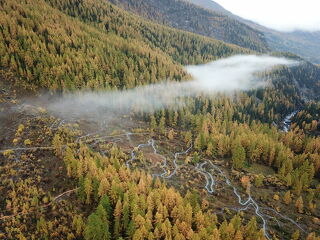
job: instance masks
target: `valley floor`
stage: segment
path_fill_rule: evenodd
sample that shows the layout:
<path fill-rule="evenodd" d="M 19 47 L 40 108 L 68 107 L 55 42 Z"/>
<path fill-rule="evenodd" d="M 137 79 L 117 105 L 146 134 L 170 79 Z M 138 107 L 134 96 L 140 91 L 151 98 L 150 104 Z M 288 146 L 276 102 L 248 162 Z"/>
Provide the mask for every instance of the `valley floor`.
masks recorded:
<path fill-rule="evenodd" d="M 69 120 L 57 118 L 47 113 L 44 109 L 30 105 L 21 104 L 19 99 L 13 90 L 1 85 L 1 123 L 0 134 L 1 138 L 0 177 L 2 184 L 0 191 L 0 239 L 25 239 L 21 236 L 37 236 L 50 227 L 41 228 L 42 219 L 52 220 L 54 231 L 49 239 L 65 234 L 66 226 L 73 228 L 70 224 L 79 216 L 86 218 L 94 209 L 93 205 L 87 205 L 77 199 L 78 184 L 74 178 L 68 176 L 68 170 L 62 160 L 54 154 L 55 150 L 51 143 L 56 132 L 64 133 L 68 132 L 75 144 L 80 142 L 85 144 L 93 151 L 105 155 L 110 145 L 119 147 L 126 155 L 126 166 L 132 170 L 141 168 L 155 178 L 161 179 L 169 186 L 176 188 L 184 195 L 189 191 L 197 193 L 205 209 L 217 215 L 220 223 L 239 213 L 247 223 L 253 215 L 257 218 L 258 225 L 267 239 L 275 238 L 288 239 L 298 230 L 303 238 L 315 230 L 319 235 L 320 213 L 319 208 L 313 213 L 306 211 L 298 214 L 293 203 L 285 204 L 282 199 L 284 194 L 288 189 L 282 181 L 278 179 L 271 168 L 258 165 L 249 166 L 243 171 L 231 171 L 225 159 L 201 158 L 196 163 L 191 161 L 194 151 L 193 146 L 185 144 L 177 128 L 170 140 L 167 136 L 157 133 L 150 133 L 146 123 L 130 116 L 122 116 L 115 121 L 104 123 L 88 120 Z M 266 176 L 260 184 L 249 184 L 258 178 L 260 173 Z M 67 239 L 73 239 L 70 232 Z"/>

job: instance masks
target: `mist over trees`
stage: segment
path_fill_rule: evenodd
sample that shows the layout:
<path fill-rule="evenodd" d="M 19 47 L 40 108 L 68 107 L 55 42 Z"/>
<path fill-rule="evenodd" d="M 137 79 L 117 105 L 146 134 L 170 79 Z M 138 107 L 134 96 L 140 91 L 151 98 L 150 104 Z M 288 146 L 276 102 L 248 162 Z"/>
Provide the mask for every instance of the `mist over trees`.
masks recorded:
<path fill-rule="evenodd" d="M 154 84 L 163 80 L 189 81 L 191 77 L 183 66 L 193 64 L 201 64 L 237 54 L 256 54 L 267 50 L 258 32 L 220 16 L 211 14 L 202 9 L 193 9 L 185 2 L 175 1 L 170 7 L 174 9 L 182 5 L 190 16 L 190 21 L 203 33 L 215 27 L 224 40 L 243 47 L 158 24 L 169 20 L 158 10 L 155 23 L 119 8 L 108 1 L 94 0 L 5 0 L 0 2 L 0 118 L 1 122 L 0 131 L 0 239 L 80 239 L 90 240 L 153 239 L 267 239 L 270 234 L 273 238 L 298 239 L 318 239 L 320 188 L 319 88 L 320 68 L 289 53 L 273 53 L 274 56 L 290 58 L 300 61 L 296 66 L 277 66 L 267 71 L 256 73 L 256 77 L 268 83 L 262 87 L 231 93 L 181 95 L 177 97 L 183 104 L 160 107 L 146 111 L 138 106 L 125 114 L 115 114 L 116 123 L 108 125 L 107 119 L 92 118 L 70 119 L 55 115 L 41 98 L 35 98 L 39 105 L 24 101 L 24 97 L 31 97 L 44 91 L 51 94 L 47 101 L 51 102 L 69 92 L 94 90 L 98 92 L 131 89 L 137 86 Z M 248 206 L 234 206 L 230 196 L 222 196 L 228 190 L 221 187 L 223 175 L 214 175 L 209 193 L 209 171 L 201 171 L 201 165 L 217 163 L 239 191 L 240 195 L 256 199 L 261 208 L 273 213 L 263 215 L 271 224 L 265 227 L 255 208 L 247 210 Z M 110 1 L 133 10 L 149 19 L 153 2 L 121 1 Z M 283 131 L 283 118 L 294 111 L 288 131 Z M 151 175 L 153 167 L 164 170 L 161 174 Z M 196 21 L 203 14 L 208 14 L 204 21 Z M 84 105 L 84 111 L 94 109 L 94 106 Z M 129 130 L 121 128 L 124 121 Z M 228 185 L 230 194 L 235 190 Z M 212 17 L 218 18 L 213 22 L 208 20 Z M 136 139 L 132 140 L 130 136 L 137 134 Z M 168 176 L 175 175 L 173 182 Z M 289 214 L 283 218 L 278 214 Z"/>

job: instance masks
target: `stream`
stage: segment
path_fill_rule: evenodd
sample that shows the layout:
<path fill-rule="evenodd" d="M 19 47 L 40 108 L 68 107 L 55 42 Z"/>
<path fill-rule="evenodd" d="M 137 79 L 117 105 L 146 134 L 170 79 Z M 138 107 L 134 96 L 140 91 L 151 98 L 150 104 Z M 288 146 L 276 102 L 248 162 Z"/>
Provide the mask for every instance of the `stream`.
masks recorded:
<path fill-rule="evenodd" d="M 295 111 L 294 111 L 286 116 L 285 117 L 282 123 L 283 126 L 282 129 L 283 132 L 288 132 L 290 129 L 291 124 L 292 120 L 292 119 L 298 112 L 298 110 L 297 110 Z"/>
<path fill-rule="evenodd" d="M 261 226 L 265 237 L 269 240 L 273 238 L 269 234 L 269 228 L 268 223 L 269 219 L 274 220 L 280 227 L 280 221 L 275 217 L 277 217 L 289 222 L 306 234 L 306 231 L 294 220 L 278 212 L 274 209 L 269 207 L 261 207 L 254 199 L 249 191 L 246 198 L 243 198 L 235 186 L 225 172 L 211 161 L 205 160 L 194 167 L 195 171 L 204 176 L 206 182 L 203 188 L 205 189 L 208 194 L 212 194 L 216 192 L 215 188 L 217 183 L 215 176 L 219 176 L 223 178 L 223 183 L 230 187 L 240 207 L 232 210 L 241 211 L 245 211 L 251 208 L 253 209 L 255 214 L 261 221 Z M 183 151 L 174 153 L 173 164 L 174 167 L 171 173 L 168 169 L 168 162 L 166 157 L 158 153 L 155 140 L 151 138 L 145 143 L 141 143 L 135 147 L 131 137 L 133 135 L 145 135 L 148 133 L 137 133 L 127 132 L 123 134 L 100 136 L 92 138 L 94 146 L 102 140 L 112 138 L 116 141 L 111 142 L 123 141 L 124 136 L 129 143 L 131 148 L 130 158 L 125 163 L 128 168 L 131 168 L 132 162 L 136 160 L 137 152 L 142 149 L 147 147 L 151 147 L 154 154 L 158 156 L 163 160 L 160 166 L 162 172 L 151 175 L 154 177 L 160 177 L 165 179 L 169 179 L 175 175 L 181 166 L 178 165 L 177 161 L 179 156 L 188 154 L 192 150 L 192 145 Z M 33 147 L 27 148 L 14 148 L 9 150 L 20 151 L 40 149 L 48 149 L 48 147 Z M 285 117 L 284 124 L 291 124 L 290 119 L 297 113 L 296 111 Z M 77 141 L 85 140 L 88 137 L 92 136 L 97 133 L 92 133 L 79 137 Z"/>
<path fill-rule="evenodd" d="M 277 216 L 284 220 L 288 221 L 305 233 L 307 232 L 295 221 L 289 217 L 285 216 L 273 209 L 268 207 L 261 207 L 254 199 L 251 195 L 251 193 L 248 193 L 248 197 L 244 199 L 239 192 L 237 188 L 233 185 L 231 181 L 221 168 L 214 164 L 210 161 L 203 161 L 205 162 L 199 163 L 195 166 L 195 170 L 205 177 L 206 183 L 204 187 L 208 194 L 213 194 L 215 191 L 216 181 L 213 175 L 210 171 L 214 170 L 215 172 L 223 178 L 226 185 L 231 188 L 236 198 L 238 203 L 241 207 L 234 210 L 239 211 L 245 211 L 252 207 L 256 216 L 261 220 L 262 224 L 262 229 L 265 237 L 269 240 L 273 238 L 269 235 L 268 219 L 274 220 L 280 227 L 280 222 L 274 217 Z M 131 151 L 131 157 L 126 163 L 127 167 L 130 168 L 130 164 L 135 160 L 136 155 L 135 151 L 145 147 L 152 147 L 153 153 L 159 156 L 163 159 L 162 165 L 160 166 L 163 171 L 162 173 L 151 175 L 154 177 L 159 177 L 168 179 L 175 175 L 179 168 L 179 165 L 177 164 L 177 160 L 180 155 L 185 155 L 192 149 L 192 145 L 186 150 L 182 152 L 176 152 L 174 155 L 173 166 L 174 164 L 174 169 L 171 174 L 168 175 L 168 170 L 166 170 L 167 164 L 167 158 L 157 152 L 156 145 L 154 139 L 150 139 L 147 143 L 140 144 Z M 295 112 L 288 115 L 286 119 L 290 119 L 297 113 Z M 132 143 L 130 136 L 132 134 L 126 134 L 128 141 Z M 271 212 L 274 216 L 267 214 L 267 212 Z"/>

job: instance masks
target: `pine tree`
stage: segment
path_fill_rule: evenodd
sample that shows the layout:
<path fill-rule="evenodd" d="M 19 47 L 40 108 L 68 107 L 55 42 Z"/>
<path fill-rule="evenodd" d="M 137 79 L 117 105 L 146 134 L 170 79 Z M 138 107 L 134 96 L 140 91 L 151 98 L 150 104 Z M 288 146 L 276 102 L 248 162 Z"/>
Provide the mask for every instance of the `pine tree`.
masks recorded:
<path fill-rule="evenodd" d="M 172 126 L 174 127 L 177 126 L 178 119 L 179 115 L 177 111 L 176 112 L 175 110 L 174 115 Z"/>
<path fill-rule="evenodd" d="M 60 157 L 62 156 L 62 149 L 63 141 L 62 141 L 60 136 L 59 134 L 55 134 L 55 135 L 52 141 L 53 146 L 55 150 L 55 154 Z"/>
<path fill-rule="evenodd" d="M 108 196 L 106 195 L 104 195 L 101 199 L 99 203 L 99 205 L 103 206 L 103 207 L 105 210 L 107 214 L 107 218 L 110 220 L 111 219 L 112 209 L 110 202 L 110 200 Z"/>
<path fill-rule="evenodd" d="M 291 196 L 291 192 L 289 191 L 287 191 L 284 196 L 283 198 L 284 202 L 286 205 L 290 204 L 292 200 Z"/>
<path fill-rule="evenodd" d="M 207 145 L 206 154 L 208 157 L 212 157 L 213 155 L 213 145 L 210 141 Z"/>
<path fill-rule="evenodd" d="M 301 195 L 297 200 L 295 204 L 295 208 L 296 207 L 298 212 L 300 213 L 304 213 L 303 212 L 304 205 L 303 200 Z"/>
<path fill-rule="evenodd" d="M 74 230 L 76 234 L 76 236 L 82 236 L 82 231 L 83 233 L 84 227 L 85 225 L 81 216 L 82 215 L 77 215 L 73 216 L 73 221 L 72 225 Z"/>
<path fill-rule="evenodd" d="M 96 213 L 92 213 L 88 218 L 88 221 L 85 228 L 84 232 L 84 236 L 85 240 L 110 240 L 111 238 L 109 230 L 109 225 L 107 221 L 103 221 Z"/>
<path fill-rule="evenodd" d="M 233 240 L 243 240 L 243 235 L 241 231 L 242 230 L 237 230 L 234 236 Z"/>
<path fill-rule="evenodd" d="M 127 229 L 126 230 L 126 235 L 128 239 L 132 239 L 135 232 L 135 227 L 136 229 L 135 222 L 131 219 L 129 223 L 129 225 Z"/>
<path fill-rule="evenodd" d="M 128 228 L 130 221 L 130 212 L 129 203 L 125 202 L 124 201 L 123 208 L 122 218 L 121 220 L 124 231 L 125 230 Z"/>
<path fill-rule="evenodd" d="M 37 231 L 43 239 L 47 239 L 48 237 L 49 232 L 48 231 L 48 225 L 46 221 L 43 217 L 39 217 L 41 218 L 37 221 L 36 227 Z"/>
<path fill-rule="evenodd" d="M 231 223 L 233 224 L 234 228 L 236 231 L 240 229 L 241 225 L 241 217 L 238 215 L 240 214 L 236 215 L 231 219 Z"/>
<path fill-rule="evenodd" d="M 110 188 L 110 184 L 107 179 L 108 178 L 103 178 L 100 183 L 98 191 L 98 196 L 100 197 L 105 195 Z"/>
<path fill-rule="evenodd" d="M 254 185 L 257 187 L 261 187 L 263 185 L 263 181 L 264 177 L 262 174 L 259 174 L 259 175 L 255 177 L 255 180 Z"/>
<path fill-rule="evenodd" d="M 188 147 L 189 146 L 190 146 L 192 142 L 192 133 L 189 131 L 185 133 L 185 137 L 184 140 Z"/>
<path fill-rule="evenodd" d="M 291 186 L 292 184 L 292 180 L 291 173 L 288 173 L 286 177 L 285 176 L 285 180 L 287 184 L 287 186 Z"/>
<path fill-rule="evenodd" d="M 71 167 L 73 163 L 75 160 L 75 159 L 72 149 L 68 146 L 67 145 L 66 150 L 64 157 L 64 162 L 66 166 L 67 170 L 67 174 L 69 178 L 70 177 L 73 175 L 72 171 L 72 167 Z"/>
<path fill-rule="evenodd" d="M 91 194 L 93 189 L 92 186 L 92 180 L 90 175 L 89 174 L 85 177 L 84 182 L 84 189 L 86 196 L 86 204 L 89 204 L 90 202 Z"/>
<path fill-rule="evenodd" d="M 192 160 L 192 164 L 197 164 L 200 160 L 199 153 L 198 152 L 194 152 Z"/>
<path fill-rule="evenodd" d="M 84 184 L 84 179 L 85 178 L 81 177 L 79 179 L 79 187 L 77 192 L 79 199 L 83 202 L 84 202 L 86 198 L 86 194 Z"/>
<path fill-rule="evenodd" d="M 157 128 L 157 123 L 155 118 L 153 114 L 150 116 L 150 128 L 151 134 L 153 134 L 155 129 Z"/>
<path fill-rule="evenodd" d="M 121 223 L 122 208 L 122 204 L 120 199 L 119 199 L 116 204 L 114 211 L 114 228 L 113 235 L 116 240 L 120 236 L 122 228 Z"/>
<path fill-rule="evenodd" d="M 254 216 L 248 223 L 245 228 L 245 239 L 258 239 L 258 232 L 256 219 Z"/>
<path fill-rule="evenodd" d="M 168 133 L 168 138 L 169 140 L 173 140 L 174 136 L 174 130 L 172 129 L 170 129 Z"/>
<path fill-rule="evenodd" d="M 245 150 L 241 145 L 242 144 L 238 143 L 233 147 L 232 152 L 232 164 L 233 168 L 237 169 L 241 169 L 242 168 L 246 157 Z"/>
<path fill-rule="evenodd" d="M 159 132 L 164 135 L 165 133 L 165 116 L 163 116 L 160 118 L 159 125 Z"/>
<path fill-rule="evenodd" d="M 298 240 L 300 236 L 300 232 L 301 231 L 297 230 L 292 234 L 292 237 L 291 235 L 292 240 Z"/>
<path fill-rule="evenodd" d="M 100 204 L 99 204 L 95 212 L 96 215 L 100 218 L 102 222 L 108 222 L 109 224 L 109 217 L 104 207 L 105 206 L 103 206 Z"/>

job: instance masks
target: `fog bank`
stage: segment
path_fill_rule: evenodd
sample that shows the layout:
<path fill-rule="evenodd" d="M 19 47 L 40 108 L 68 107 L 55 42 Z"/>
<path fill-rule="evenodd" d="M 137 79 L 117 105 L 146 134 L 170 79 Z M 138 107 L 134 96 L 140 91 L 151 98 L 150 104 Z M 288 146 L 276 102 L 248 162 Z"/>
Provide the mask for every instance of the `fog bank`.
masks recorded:
<path fill-rule="evenodd" d="M 97 116 L 112 113 L 119 113 L 124 114 L 139 109 L 139 111 L 149 112 L 163 108 L 176 106 L 177 108 L 183 104 L 182 97 L 189 96 L 195 96 L 202 93 L 212 95 L 218 92 L 229 93 L 236 91 L 253 89 L 261 87 L 265 85 L 264 80 L 257 77 L 255 73 L 267 70 L 277 65 L 292 65 L 297 63 L 293 61 L 283 58 L 267 56 L 243 55 L 239 55 L 227 58 L 201 65 L 193 66 L 187 66 L 186 71 L 192 75 L 193 80 L 184 82 L 166 82 L 145 86 L 138 87 L 133 89 L 121 91 L 97 92 L 80 92 L 72 94 L 68 94 L 52 101 L 46 106 L 47 110 L 58 115 L 74 117 L 84 115 L 91 116 L 95 115 Z"/>

